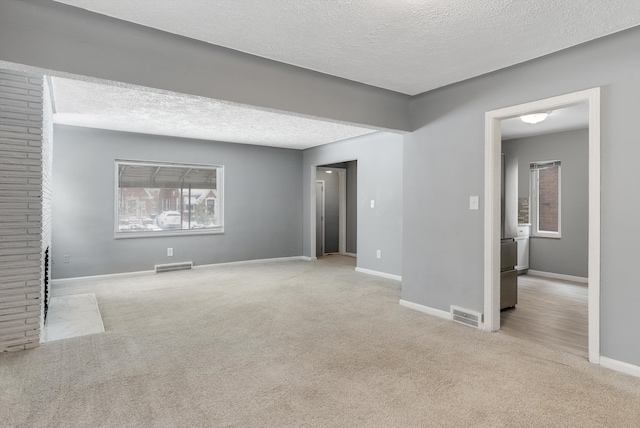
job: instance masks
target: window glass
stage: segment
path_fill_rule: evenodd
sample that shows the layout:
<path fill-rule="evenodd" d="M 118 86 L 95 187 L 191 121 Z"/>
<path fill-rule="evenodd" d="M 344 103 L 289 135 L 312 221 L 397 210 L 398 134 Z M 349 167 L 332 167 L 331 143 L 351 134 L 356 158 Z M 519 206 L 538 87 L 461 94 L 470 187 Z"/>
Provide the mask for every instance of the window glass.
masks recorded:
<path fill-rule="evenodd" d="M 116 161 L 117 184 L 116 195 L 117 199 L 116 226 L 116 234 L 120 236 L 150 236 L 170 233 L 209 232 L 223 232 L 223 205 L 222 190 L 223 166 L 212 166 Z"/>
<path fill-rule="evenodd" d="M 538 227 L 539 231 L 558 232 L 559 196 L 559 188 L 558 184 L 559 170 L 559 166 L 553 166 L 555 167 L 545 168 L 538 171 L 539 200 L 538 209 Z"/>
<path fill-rule="evenodd" d="M 531 164 L 532 202 L 531 206 L 532 232 L 533 235 L 559 237 L 561 212 L 560 207 L 560 177 L 561 161 L 553 161 L 551 162 L 540 162 Z"/>

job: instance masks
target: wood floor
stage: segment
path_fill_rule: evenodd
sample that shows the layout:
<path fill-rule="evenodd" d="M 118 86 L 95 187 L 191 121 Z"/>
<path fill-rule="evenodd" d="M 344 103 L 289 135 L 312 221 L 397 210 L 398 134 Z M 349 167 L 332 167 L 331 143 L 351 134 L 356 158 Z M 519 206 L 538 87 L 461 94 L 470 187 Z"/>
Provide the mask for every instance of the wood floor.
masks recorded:
<path fill-rule="evenodd" d="M 505 334 L 522 338 L 557 348 L 583 356 L 588 356 L 588 285 L 567 281 L 557 280 L 526 275 L 519 275 L 518 280 L 518 303 L 516 308 L 508 309 L 501 312 L 501 331 Z"/>

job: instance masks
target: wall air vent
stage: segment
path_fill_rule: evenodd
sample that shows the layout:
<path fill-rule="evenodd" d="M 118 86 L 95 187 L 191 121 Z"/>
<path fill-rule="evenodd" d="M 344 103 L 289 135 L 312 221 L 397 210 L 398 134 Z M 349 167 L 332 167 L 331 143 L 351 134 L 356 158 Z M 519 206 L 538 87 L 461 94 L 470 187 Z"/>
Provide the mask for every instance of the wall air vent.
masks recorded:
<path fill-rule="evenodd" d="M 158 273 L 173 271 L 184 270 L 190 270 L 193 266 L 193 262 L 181 262 L 179 263 L 175 263 L 155 265 L 155 272 Z"/>
<path fill-rule="evenodd" d="M 478 312 L 458 307 L 452 305 L 450 308 L 452 317 L 453 320 L 460 323 L 477 328 L 479 328 L 481 323 L 483 322 L 483 314 Z"/>

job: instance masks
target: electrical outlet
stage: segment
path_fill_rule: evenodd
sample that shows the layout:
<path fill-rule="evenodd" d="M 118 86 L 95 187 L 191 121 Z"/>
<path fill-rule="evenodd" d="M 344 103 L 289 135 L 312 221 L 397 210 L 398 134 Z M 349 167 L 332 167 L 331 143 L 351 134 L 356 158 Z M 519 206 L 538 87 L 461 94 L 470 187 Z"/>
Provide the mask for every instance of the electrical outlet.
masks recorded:
<path fill-rule="evenodd" d="M 376 255 L 377 258 L 380 259 L 381 259 L 381 250 L 377 250 Z"/>
<path fill-rule="evenodd" d="M 167 248 L 167 256 L 173 256 L 173 248 Z"/>
<path fill-rule="evenodd" d="M 478 210 L 479 208 L 479 197 L 477 196 L 470 196 L 469 205 L 469 209 L 472 210 Z"/>
<path fill-rule="evenodd" d="M 375 208 L 375 200 L 371 200 L 370 204 L 371 208 Z"/>
<path fill-rule="evenodd" d="M 63 262 L 65 263 L 69 263 L 70 261 L 70 255 L 64 255 L 63 258 Z"/>

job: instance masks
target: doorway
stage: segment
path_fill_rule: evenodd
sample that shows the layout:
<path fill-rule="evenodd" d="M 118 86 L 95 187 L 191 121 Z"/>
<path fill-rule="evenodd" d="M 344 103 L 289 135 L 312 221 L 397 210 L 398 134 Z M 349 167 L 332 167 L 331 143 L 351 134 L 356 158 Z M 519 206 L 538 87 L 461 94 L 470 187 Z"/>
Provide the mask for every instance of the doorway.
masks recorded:
<path fill-rule="evenodd" d="M 585 102 L 589 104 L 589 178 L 588 191 L 589 195 L 588 210 L 588 276 L 589 280 L 588 299 L 588 349 L 589 361 L 596 364 L 600 362 L 600 230 L 600 87 L 487 112 L 485 118 L 486 129 L 485 140 L 485 211 L 484 223 L 485 243 L 484 249 L 485 267 L 484 283 L 485 299 L 483 329 L 491 331 L 500 331 L 500 195 L 501 183 L 500 158 L 502 146 L 501 129 L 501 121 L 528 114 L 552 110 Z"/>
<path fill-rule="evenodd" d="M 325 180 L 316 180 L 316 256 L 323 256 L 325 253 L 325 221 L 324 223 L 325 215 Z"/>
<path fill-rule="evenodd" d="M 338 163 L 315 166 L 316 183 L 315 208 L 315 256 L 318 257 L 329 254 L 337 254 L 357 258 L 357 160 Z"/>
<path fill-rule="evenodd" d="M 583 356 L 588 354 L 588 176 L 588 103 L 583 103 L 547 112 L 535 124 L 527 123 L 518 117 L 501 121 L 502 151 L 514 164 L 508 187 L 514 190 L 510 198 L 505 198 L 505 212 L 509 221 L 504 221 L 504 238 L 516 241 L 518 258 L 515 268 L 517 273 L 512 289 L 508 283 L 501 283 L 501 302 L 513 290 L 514 297 L 513 306 L 501 310 L 500 332 Z"/>

